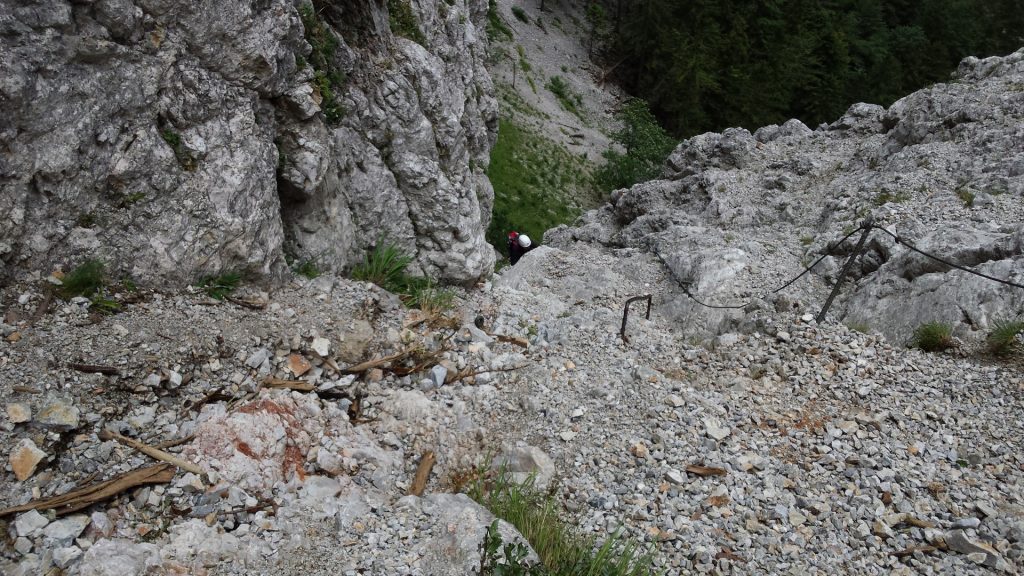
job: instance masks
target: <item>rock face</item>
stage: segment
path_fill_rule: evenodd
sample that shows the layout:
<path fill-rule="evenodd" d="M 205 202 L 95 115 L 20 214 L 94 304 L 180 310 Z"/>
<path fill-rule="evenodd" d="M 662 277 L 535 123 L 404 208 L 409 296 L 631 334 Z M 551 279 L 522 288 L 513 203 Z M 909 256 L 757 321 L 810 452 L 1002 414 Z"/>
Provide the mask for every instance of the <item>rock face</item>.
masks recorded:
<path fill-rule="evenodd" d="M 319 268 L 345 269 L 384 236 L 415 256 L 419 270 L 448 281 L 468 282 L 489 271 L 493 258 L 483 239 L 493 195 L 484 173 L 496 130 L 496 106 L 483 65 L 484 40 L 479 32 L 486 4 L 480 0 L 410 6 L 424 45 L 392 34 L 385 5 L 338 1 L 313 5 L 283 0 L 228 5 L 198 0 L 103 0 L 95 2 L 20 2 L 0 22 L 0 145 L 0 209 L 9 219 L 0 232 L 0 275 L 9 276 L 19 269 L 48 269 L 96 257 L 139 282 L 179 284 L 230 270 L 265 276 L 285 271 L 285 255 L 316 260 Z"/>
<path fill-rule="evenodd" d="M 896 102 L 890 108 L 856 103 L 840 120 L 812 131 L 797 120 L 751 132 L 739 128 L 697 136 L 680 144 L 666 161 L 663 178 L 613 193 L 609 205 L 584 215 L 573 228 L 562 228 L 546 233 L 547 244 L 570 251 L 579 242 L 601 246 L 622 257 L 638 250 L 653 255 L 683 288 L 668 298 L 661 311 L 677 319 L 688 333 L 710 336 L 742 328 L 759 309 L 819 308 L 857 240 L 857 234 L 836 246 L 868 216 L 889 232 L 953 263 L 1020 284 L 1024 278 L 1024 108 L 1024 52 L 1002 57 L 964 59 L 951 83 L 935 85 Z M 873 231 L 831 315 L 848 323 L 881 331 L 898 343 L 908 339 L 916 327 L 931 320 L 951 323 L 960 337 L 980 337 L 997 320 L 1018 315 L 1024 308 L 1024 291 L 974 276 L 917 254 L 880 229 Z M 810 282 L 804 279 L 778 292 L 773 292 L 822 255 Z"/>

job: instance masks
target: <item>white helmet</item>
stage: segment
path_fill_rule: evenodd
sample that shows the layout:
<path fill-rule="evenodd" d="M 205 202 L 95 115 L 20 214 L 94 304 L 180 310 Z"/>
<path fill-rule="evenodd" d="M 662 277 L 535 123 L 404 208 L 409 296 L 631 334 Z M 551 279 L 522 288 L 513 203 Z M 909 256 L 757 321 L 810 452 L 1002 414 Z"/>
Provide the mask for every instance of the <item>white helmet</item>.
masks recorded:
<path fill-rule="evenodd" d="M 521 247 L 525 248 L 529 248 L 531 245 L 531 240 L 528 236 L 524 234 L 520 234 L 518 237 L 518 242 Z"/>

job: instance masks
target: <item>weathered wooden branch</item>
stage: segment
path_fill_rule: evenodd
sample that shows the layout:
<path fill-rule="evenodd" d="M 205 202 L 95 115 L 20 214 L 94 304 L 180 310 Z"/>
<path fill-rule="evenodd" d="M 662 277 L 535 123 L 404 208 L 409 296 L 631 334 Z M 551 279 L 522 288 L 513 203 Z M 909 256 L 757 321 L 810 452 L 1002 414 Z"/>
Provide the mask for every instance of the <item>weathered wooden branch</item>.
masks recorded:
<path fill-rule="evenodd" d="M 702 477 L 713 476 L 723 476 L 727 475 L 727 471 L 723 468 L 703 466 L 701 465 L 688 465 L 686 468 L 686 472 Z"/>
<path fill-rule="evenodd" d="M 270 377 L 266 377 L 262 382 L 262 386 L 266 388 L 271 388 L 288 389 L 303 392 L 309 392 L 314 390 L 315 388 L 314 384 L 306 381 L 298 380 L 288 380 Z"/>
<path fill-rule="evenodd" d="M 105 441 L 112 439 L 131 447 L 155 459 L 163 461 L 195 474 L 202 475 L 206 472 L 196 464 L 192 463 L 159 449 L 148 445 L 140 441 L 126 437 L 110 430 L 106 429 L 99 432 L 99 438 Z"/>
<path fill-rule="evenodd" d="M 106 500 L 135 487 L 150 484 L 162 484 L 170 482 L 175 474 L 174 467 L 166 463 L 162 463 L 144 468 L 137 469 L 96 484 L 73 490 L 63 495 L 30 501 L 25 504 L 0 510 L 0 517 L 30 510 L 54 509 L 58 516 L 74 512 Z"/>
<path fill-rule="evenodd" d="M 412 483 L 407 494 L 410 495 L 421 496 L 424 491 L 433 467 L 437 458 L 432 450 L 428 450 L 422 456 L 418 466 Z"/>
<path fill-rule="evenodd" d="M 111 366 L 99 365 L 80 363 L 69 363 L 68 367 L 79 372 L 90 373 L 98 373 L 106 375 L 119 376 L 120 372 L 118 368 Z"/>

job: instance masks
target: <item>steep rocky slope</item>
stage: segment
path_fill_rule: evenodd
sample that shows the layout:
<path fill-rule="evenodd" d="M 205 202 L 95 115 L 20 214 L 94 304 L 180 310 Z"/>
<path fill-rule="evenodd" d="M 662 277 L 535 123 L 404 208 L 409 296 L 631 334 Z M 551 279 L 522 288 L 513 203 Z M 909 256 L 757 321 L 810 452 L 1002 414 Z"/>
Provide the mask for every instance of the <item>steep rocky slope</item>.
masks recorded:
<path fill-rule="evenodd" d="M 189 290 L 144 291 L 123 298 L 121 314 L 98 315 L 84 298 L 51 303 L 47 281 L 25 276 L 0 288 L 0 396 L 0 445 L 7 463 L 0 480 L 2 507 L 62 494 L 155 463 L 103 433 L 106 429 L 166 449 L 204 472 L 177 470 L 168 482 L 134 488 L 72 513 L 22 511 L 0 517 L 0 571 L 6 574 L 376 574 L 475 574 L 490 513 L 456 493 L 473 468 L 496 454 L 551 483 L 576 527 L 599 538 L 621 529 L 653 549 L 656 565 L 671 574 L 1016 574 L 1024 561 L 1024 380 L 1019 361 L 997 361 L 956 350 L 931 355 L 902 346 L 906 328 L 956 309 L 978 320 L 958 324 L 959 335 L 981 334 L 987 320 L 1019 311 L 1020 294 L 919 260 L 877 231 L 833 313 L 868 333 L 813 320 L 850 242 L 792 287 L 760 299 L 870 215 L 886 228 L 950 259 L 1020 282 L 1023 51 L 1007 57 L 965 61 L 955 81 L 916 93 L 887 110 L 859 104 L 838 122 L 812 130 L 799 124 L 699 136 L 682 144 L 667 162 L 665 178 L 615 193 L 609 205 L 549 234 L 550 241 L 479 289 L 461 292 L 452 318 L 437 326 L 377 287 L 328 275 L 221 302 Z M 345 173 L 351 187 L 389 185 L 392 159 L 354 119 L 379 128 L 394 150 L 423 152 L 428 129 L 406 99 L 447 87 L 396 72 L 426 54 L 411 40 L 391 38 L 379 4 L 351 2 L 317 14 L 342 29 L 335 62 L 350 81 L 343 120 L 331 129 L 309 105 L 326 96 L 320 81 L 271 89 L 266 66 L 230 57 L 245 41 L 201 33 L 214 16 L 184 10 L 175 17 L 197 27 L 179 43 L 235 67 L 212 77 L 256 83 L 224 101 L 243 118 L 272 117 L 282 170 L 270 200 L 282 206 L 270 260 L 291 242 L 312 247 L 320 235 L 304 202 L 344 219 L 325 195 Z M 87 253 L 129 251 L 135 228 L 73 227 L 65 243 L 50 244 L 49 226 L 70 226 L 59 207 L 99 201 L 72 182 L 104 171 L 77 165 L 43 175 L 68 185 L 30 203 L 5 163 L 3 200 L 55 215 L 46 223 L 12 211 L 27 237 L 7 236 L 9 262 L 49 269 L 47 257 L 93 231 L 101 237 Z M 183 169 L 165 199 L 147 196 L 95 218 L 130 218 L 137 203 L 167 201 L 161 216 L 193 224 L 188 198 L 214 201 L 192 178 L 213 178 L 193 149 L 202 131 L 185 129 L 180 152 L 163 152 Z M 85 29 L 113 4 L 95 2 L 61 10 L 21 2 L 2 39 L 5 49 L 21 35 Z M 300 42 L 301 11 L 274 2 L 258 4 L 288 26 L 250 31 L 249 41 Z M 56 117 L 55 151 L 80 136 L 64 123 L 90 121 L 121 94 L 102 82 L 111 97 Z M 341 140 L 371 141 L 319 164 L 311 122 Z M 424 496 L 407 495 L 419 461 L 430 450 L 437 459 Z M 390 131 L 380 100 L 405 109 L 419 136 Z M 626 298 L 652 294 L 649 320 L 635 306 L 623 338 L 618 335 Z M 138 140 L 152 153 L 175 139 L 152 130 L 149 108 Z M 684 279 L 693 295 L 715 305 L 754 301 L 740 310 L 708 310 L 680 291 Z M 206 219 L 190 241 L 216 243 L 222 227 Z M 435 15 L 464 35 L 458 0 Z M 405 226 L 382 200 L 377 224 Z M 148 239 L 133 249 L 142 263 L 160 252 Z M 209 121 L 230 133 L 263 122 L 222 121 Z M 15 127 L 4 132 L 18 147 L 33 141 Z M 175 283 L 208 268 L 189 260 Z M 40 149 L 3 157 L 22 162 L 43 157 Z M 441 181 L 425 176 L 408 183 L 421 192 Z M 143 19 L 168 5 L 140 1 Z M 183 115 L 198 109 L 205 96 L 175 107 Z M 1 59 L 4 67 L 32 61 L 28 44 L 21 59 Z M 430 21 L 432 8 L 414 5 L 417 21 Z M 300 216 L 302 234 L 290 232 L 289 214 Z M 452 270 L 434 262 L 420 249 L 418 264 Z M 298 171 L 324 181 L 308 190 Z M 360 73 L 393 82 L 375 88 Z M 32 112 L 35 101 L 19 100 L 18 109 Z M 371 368 L 357 364 L 399 354 Z M 77 66 L 94 60 L 67 54 Z M 250 169 L 223 173 L 252 178 Z"/>
<path fill-rule="evenodd" d="M 282 271 L 286 255 L 297 260 L 315 259 L 321 268 L 341 270 L 360 260 L 365 250 L 386 237 L 415 255 L 418 269 L 449 282 L 468 283 L 490 271 L 494 257 L 483 239 L 493 195 L 484 173 L 496 130 L 496 100 L 483 62 L 485 38 L 480 37 L 487 3 L 479 0 L 432 3 L 391 2 L 401 14 L 391 15 L 384 3 L 272 1 L 236 4 L 182 0 L 105 0 L 96 2 L 5 2 L 0 27 L 0 145 L 0 208 L 9 220 L 0 232 L 0 276 L 11 278 L 18 270 L 73 266 L 94 257 L 141 283 L 181 286 L 200 276 L 235 271 L 265 277 Z M 400 23 L 401 37 L 391 31 L 389 17 Z"/>
<path fill-rule="evenodd" d="M 965 59 L 950 83 L 936 85 L 902 99 L 889 108 L 856 103 L 841 119 L 812 131 L 797 120 L 749 132 L 740 128 L 697 136 L 681 144 L 667 160 L 664 178 L 616 192 L 604 208 L 587 214 L 575 227 L 548 232 L 549 243 L 571 252 L 575 242 L 593 243 L 617 251 L 633 249 L 658 256 L 699 301 L 713 305 L 736 306 L 741 309 L 709 309 L 677 289 L 667 296 L 666 307 L 685 332 L 705 337 L 733 330 L 757 307 L 790 308 L 796 301 L 818 306 L 858 238 L 833 246 L 870 216 L 878 226 L 930 253 L 998 278 L 1024 283 L 1024 50 L 1003 58 Z M 1024 313 L 1024 290 L 973 276 L 912 252 L 884 231 L 874 231 L 853 271 L 851 293 L 833 311 L 834 317 L 863 328 L 881 331 L 895 343 L 904 343 L 918 325 L 933 321 L 951 323 L 959 337 L 981 338 L 994 322 Z M 777 294 L 772 293 L 826 251 L 831 255 L 814 268 L 814 274 Z"/>

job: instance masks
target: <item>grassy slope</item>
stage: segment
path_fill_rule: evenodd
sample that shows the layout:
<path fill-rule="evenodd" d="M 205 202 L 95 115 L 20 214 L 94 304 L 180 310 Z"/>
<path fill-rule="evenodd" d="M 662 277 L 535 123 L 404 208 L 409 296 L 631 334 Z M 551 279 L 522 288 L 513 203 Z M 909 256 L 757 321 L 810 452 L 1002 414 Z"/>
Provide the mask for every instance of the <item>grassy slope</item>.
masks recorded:
<path fill-rule="evenodd" d="M 543 232 L 560 224 L 570 222 L 584 210 L 595 206 L 598 200 L 591 177 L 592 165 L 583 158 L 572 154 L 559 144 L 516 121 L 516 114 L 541 114 L 526 105 L 508 90 L 502 93 L 502 108 L 498 140 L 492 152 L 488 175 L 496 192 L 492 222 L 487 232 L 487 240 L 504 253 L 506 233 L 513 229 L 542 241 Z"/>

